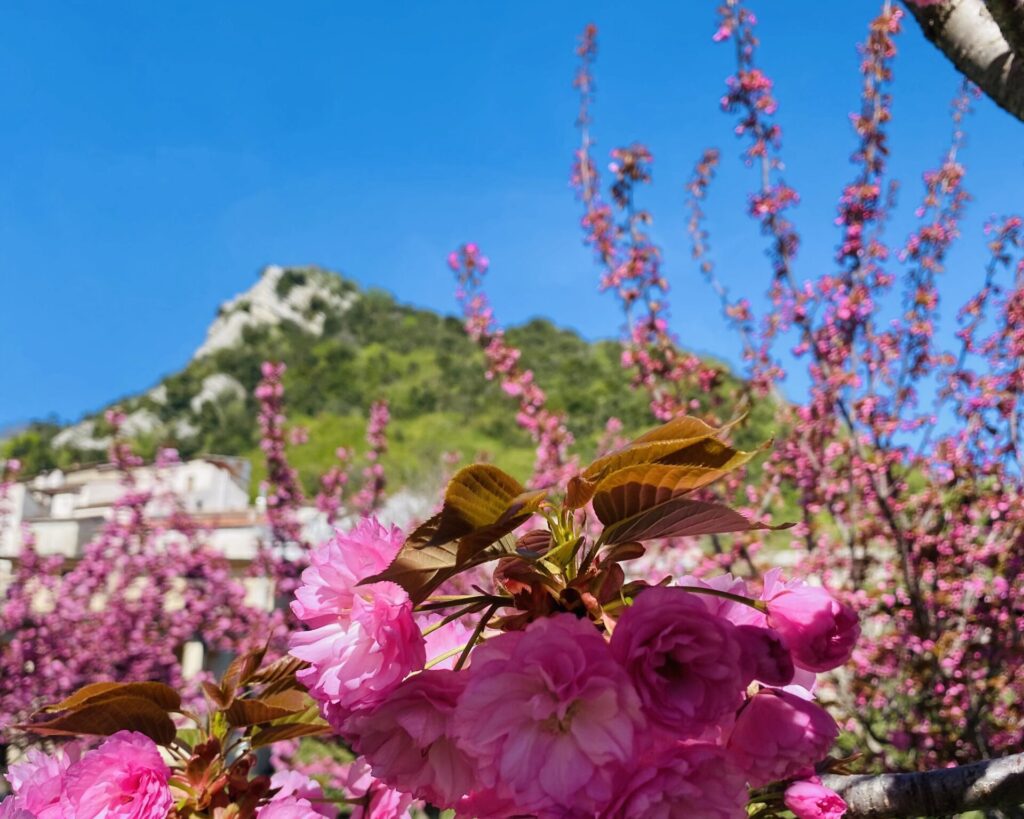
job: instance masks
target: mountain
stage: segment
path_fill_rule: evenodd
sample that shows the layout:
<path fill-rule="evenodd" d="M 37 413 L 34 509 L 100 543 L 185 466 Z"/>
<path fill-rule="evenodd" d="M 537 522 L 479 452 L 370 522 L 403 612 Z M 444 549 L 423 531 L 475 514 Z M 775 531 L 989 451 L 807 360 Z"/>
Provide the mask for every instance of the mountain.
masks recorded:
<path fill-rule="evenodd" d="M 332 462 L 338 445 L 362 451 L 367 409 L 374 400 L 387 398 L 391 409 L 390 448 L 385 464 L 391 482 L 401 486 L 436 483 L 444 452 L 458 451 L 465 460 L 486 456 L 523 479 L 530 473 L 534 448 L 527 435 L 515 425 L 513 404 L 496 383 L 485 380 L 483 355 L 465 335 L 460 319 L 404 305 L 383 290 L 363 289 L 339 275 L 316 267 L 288 268 L 270 266 L 251 289 L 221 305 L 204 341 L 186 366 L 147 391 L 118 402 L 128 419 L 124 428 L 142 455 L 151 456 L 158 446 L 175 445 L 185 458 L 202 452 L 250 456 L 256 481 L 261 474 L 254 392 L 262 360 L 282 360 L 288 365 L 285 381 L 289 421 L 307 427 L 309 442 L 292 448 L 291 457 L 308 489 Z M 591 454 L 609 416 L 619 417 L 628 433 L 651 425 L 646 397 L 629 389 L 629 376 L 619 365 L 620 345 L 612 340 L 590 342 L 541 318 L 507 329 L 508 340 L 522 350 L 522 365 L 533 370 L 552 406 L 567 411 L 582 456 Z M 32 422 L 0 445 L 4 456 L 21 458 L 27 474 L 50 468 L 104 460 L 110 431 L 101 411 L 65 428 L 46 422 Z"/>

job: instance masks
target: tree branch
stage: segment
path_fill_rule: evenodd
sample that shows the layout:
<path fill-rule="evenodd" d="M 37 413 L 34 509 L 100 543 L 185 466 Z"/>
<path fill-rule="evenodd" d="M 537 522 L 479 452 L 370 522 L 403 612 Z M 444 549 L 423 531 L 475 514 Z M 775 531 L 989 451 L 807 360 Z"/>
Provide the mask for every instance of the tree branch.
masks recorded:
<path fill-rule="evenodd" d="M 1024 121 L 1024 4 L 1019 0 L 957 0 L 947 0 L 924 7 L 917 6 L 912 0 L 906 0 L 906 6 L 919 24 L 926 38 L 939 48 L 965 76 L 979 86 L 984 93 L 1017 119 Z"/>
<path fill-rule="evenodd" d="M 836 775 L 822 776 L 823 783 L 836 792 L 847 802 L 848 810 L 844 819 L 887 819 L 948 816 L 968 811 L 999 808 L 1024 804 L 1024 753 L 957 767 L 917 773 L 848 776 Z"/>

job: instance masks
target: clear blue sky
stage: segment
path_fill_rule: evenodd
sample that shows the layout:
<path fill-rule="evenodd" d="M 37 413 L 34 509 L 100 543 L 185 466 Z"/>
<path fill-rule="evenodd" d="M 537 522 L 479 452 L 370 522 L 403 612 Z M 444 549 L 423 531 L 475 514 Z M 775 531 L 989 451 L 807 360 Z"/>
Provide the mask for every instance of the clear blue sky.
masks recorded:
<path fill-rule="evenodd" d="M 655 153 L 656 181 L 644 200 L 654 211 L 674 294 L 674 327 L 686 345 L 732 357 L 737 347 L 723 332 L 714 301 L 689 261 L 681 188 L 702 148 L 717 144 L 727 161 L 709 206 L 715 251 L 723 278 L 752 298 L 763 291 L 769 274 L 755 226 L 739 215 L 751 180 L 738 161 L 731 119 L 717 110 L 731 50 L 711 43 L 715 2 L 465 2 L 343 3 L 77 2 L 7 2 L 0 37 L 0 156 L 0 425 L 53 413 L 65 420 L 141 389 L 186 363 L 221 301 L 250 286 L 265 263 L 326 265 L 416 304 L 453 312 L 452 282 L 443 259 L 458 242 L 474 238 L 492 258 L 490 293 L 500 319 L 511 324 L 541 313 L 593 337 L 615 335 L 620 321 L 613 298 L 596 293 L 596 270 L 580 240 L 577 208 L 566 182 L 574 144 L 573 50 L 578 31 L 591 19 L 602 28 L 596 132 L 602 154 L 617 144 L 643 139 Z M 789 179 L 804 197 L 797 218 L 805 240 L 799 271 L 808 276 L 829 265 L 838 232 L 832 223 L 853 140 L 846 115 L 857 105 L 856 44 L 878 4 L 866 0 L 762 2 L 754 3 L 762 22 L 762 65 L 777 81 Z M 921 190 L 920 171 L 937 160 L 948 140 L 947 106 L 958 81 L 955 72 L 908 21 L 897 69 L 892 171 L 904 182 L 893 238 L 904 237 Z M 946 280 L 948 303 L 959 302 L 981 275 L 983 219 L 1024 206 L 1024 127 L 984 100 L 969 126 L 968 186 L 976 199 Z"/>

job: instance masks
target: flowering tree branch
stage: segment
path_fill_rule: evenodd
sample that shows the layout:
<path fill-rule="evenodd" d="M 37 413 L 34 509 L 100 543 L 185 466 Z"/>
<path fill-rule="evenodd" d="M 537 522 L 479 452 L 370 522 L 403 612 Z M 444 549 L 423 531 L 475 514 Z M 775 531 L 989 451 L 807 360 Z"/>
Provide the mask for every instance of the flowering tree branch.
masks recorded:
<path fill-rule="evenodd" d="M 958 815 L 964 812 L 1015 806 L 1024 803 L 1024 753 L 960 766 L 917 773 L 848 776 L 832 775 L 822 777 L 823 783 L 842 797 L 848 805 L 846 819 L 885 819 L 889 817 L 932 816 Z"/>
<path fill-rule="evenodd" d="M 943 0 L 926 4 L 919 1 L 906 3 L 909 10 L 917 20 L 926 38 L 942 51 L 962 73 L 979 86 L 989 97 L 1013 116 L 1024 121 L 1024 4 L 1019 0 Z"/>

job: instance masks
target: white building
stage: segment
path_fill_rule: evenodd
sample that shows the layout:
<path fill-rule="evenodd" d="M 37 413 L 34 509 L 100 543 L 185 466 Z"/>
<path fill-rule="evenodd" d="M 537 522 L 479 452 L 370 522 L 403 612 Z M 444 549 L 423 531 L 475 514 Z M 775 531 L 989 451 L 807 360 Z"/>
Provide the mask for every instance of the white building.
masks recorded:
<path fill-rule="evenodd" d="M 112 465 L 100 465 L 67 471 L 55 470 L 9 487 L 0 535 L 0 559 L 17 560 L 24 531 L 31 532 L 42 555 L 61 555 L 70 560 L 80 557 L 84 546 L 93 538 L 113 512 L 114 503 L 126 492 L 121 473 Z M 208 542 L 232 560 L 248 562 L 256 553 L 256 545 L 265 528 L 265 517 L 249 502 L 250 466 L 247 460 L 234 457 L 207 456 L 190 461 L 159 467 L 148 465 L 135 468 L 132 474 L 137 490 L 155 492 L 146 514 L 156 522 L 168 515 L 172 507 L 167 498 L 173 496 L 206 532 Z"/>

